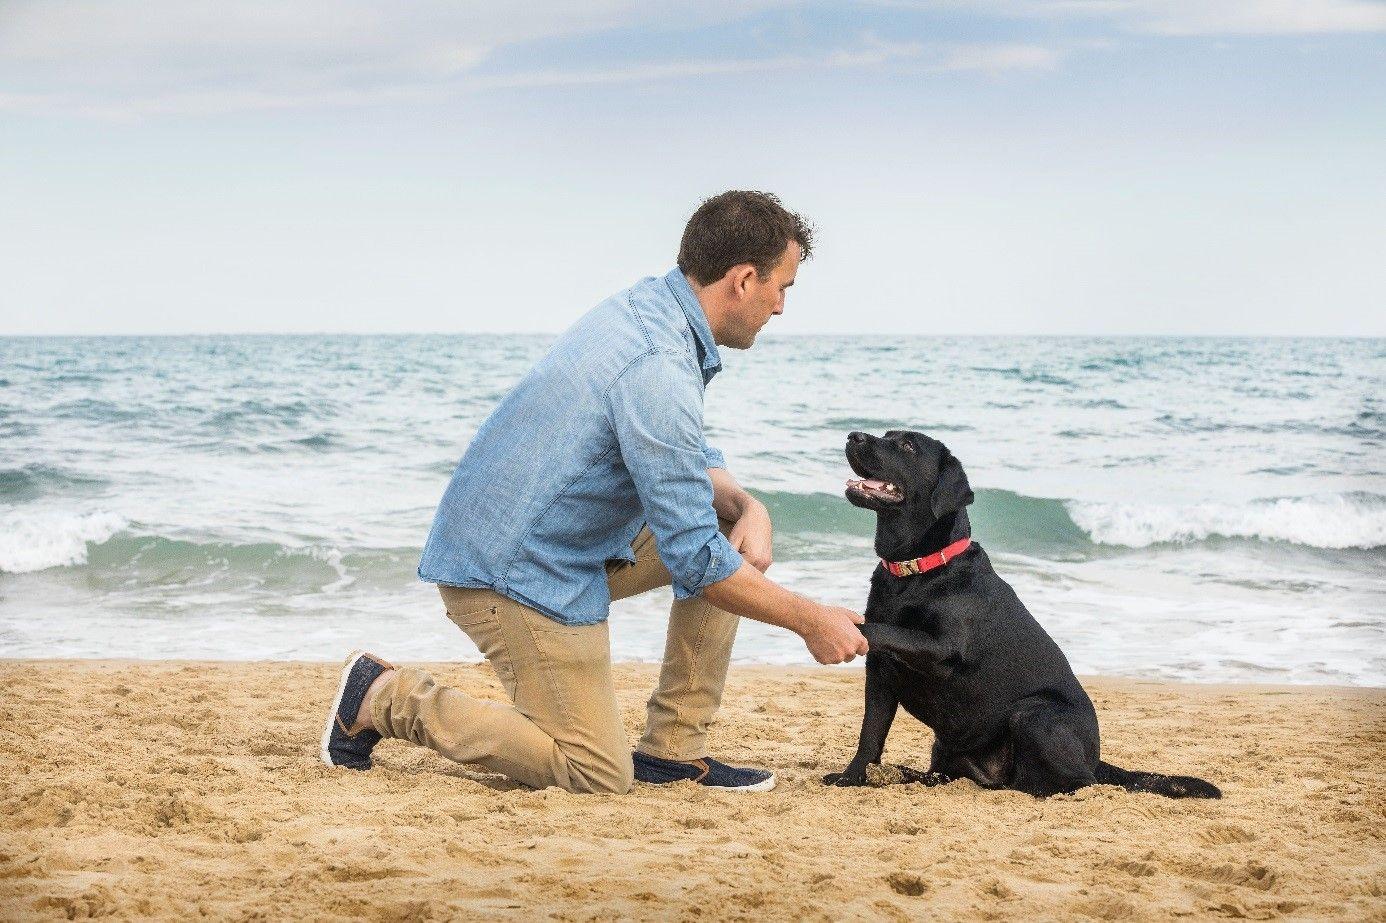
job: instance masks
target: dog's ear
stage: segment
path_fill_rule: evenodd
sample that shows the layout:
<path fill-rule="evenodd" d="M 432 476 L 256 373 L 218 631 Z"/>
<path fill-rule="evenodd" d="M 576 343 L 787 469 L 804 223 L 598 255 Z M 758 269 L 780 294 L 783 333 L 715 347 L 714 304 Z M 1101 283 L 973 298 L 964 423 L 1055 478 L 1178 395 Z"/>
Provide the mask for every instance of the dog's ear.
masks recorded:
<path fill-rule="evenodd" d="M 930 505 L 935 519 L 940 519 L 949 514 L 957 512 L 973 502 L 974 495 L 961 464 L 946 448 L 941 458 L 938 479 L 930 499 Z"/>

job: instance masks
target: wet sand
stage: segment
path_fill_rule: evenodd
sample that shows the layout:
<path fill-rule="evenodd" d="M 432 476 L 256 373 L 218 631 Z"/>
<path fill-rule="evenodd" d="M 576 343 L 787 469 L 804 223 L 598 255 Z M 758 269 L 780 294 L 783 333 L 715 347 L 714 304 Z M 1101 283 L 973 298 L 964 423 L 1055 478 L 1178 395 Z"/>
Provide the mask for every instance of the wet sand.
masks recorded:
<path fill-rule="evenodd" d="M 340 667 L 329 663 L 252 663 L 0 661 L 0 918 L 152 918 L 424 920 L 457 918 L 656 919 L 1102 919 L 1213 918 L 1386 920 L 1386 689 L 1186 685 L 1085 679 L 1102 718 L 1104 757 L 1120 766 L 1201 775 L 1224 788 L 1222 801 L 1177 801 L 1100 786 L 1043 802 L 962 782 L 931 789 L 916 785 L 846 790 L 823 787 L 818 779 L 850 758 L 861 712 L 860 671 L 734 667 L 715 740 L 717 756 L 776 768 L 782 783 L 769 795 L 718 793 L 686 783 L 614 797 L 525 790 L 397 741 L 379 747 L 377 769 L 365 774 L 325 768 L 316 759 L 322 716 Z M 619 664 L 616 683 L 634 741 L 655 667 Z M 888 761 L 926 766 L 930 733 L 902 714 L 890 739 Z M 484 666 L 438 665 L 434 675 L 477 694 L 502 695 Z"/>

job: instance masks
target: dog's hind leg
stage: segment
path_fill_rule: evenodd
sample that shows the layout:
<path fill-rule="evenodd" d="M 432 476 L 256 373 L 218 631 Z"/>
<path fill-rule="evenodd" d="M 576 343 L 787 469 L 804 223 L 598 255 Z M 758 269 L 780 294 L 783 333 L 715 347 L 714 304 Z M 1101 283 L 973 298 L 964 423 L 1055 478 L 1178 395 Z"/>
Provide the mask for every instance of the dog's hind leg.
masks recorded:
<path fill-rule="evenodd" d="M 906 766 L 891 765 L 890 769 L 897 771 L 903 783 L 919 783 L 929 787 L 949 784 L 956 780 L 951 775 L 931 769 L 926 771 Z"/>
<path fill-rule="evenodd" d="M 1013 774 L 1008 787 L 1039 797 L 1071 792 L 1095 783 L 1098 741 L 1089 716 L 1077 709 L 1048 702 L 1017 710 L 1010 721 L 1014 750 Z"/>

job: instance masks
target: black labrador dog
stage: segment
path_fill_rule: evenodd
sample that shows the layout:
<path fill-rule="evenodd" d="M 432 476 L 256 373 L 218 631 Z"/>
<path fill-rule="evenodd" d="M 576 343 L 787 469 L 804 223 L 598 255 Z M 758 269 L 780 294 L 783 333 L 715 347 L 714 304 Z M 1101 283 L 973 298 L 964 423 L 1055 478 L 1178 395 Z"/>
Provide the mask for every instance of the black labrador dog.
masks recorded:
<path fill-rule="evenodd" d="M 849 435 L 845 453 L 859 480 L 848 481 L 847 500 L 878 515 L 874 548 L 883 561 L 874 572 L 862 631 L 868 640 L 865 713 L 856 754 L 844 771 L 824 776 L 825 783 L 840 786 L 869 785 L 867 768 L 881 762 L 885 741 L 899 705 L 936 733 L 929 772 L 897 766 L 894 779 L 936 785 L 967 777 L 986 788 L 1010 788 L 1041 798 L 1100 783 L 1173 797 L 1220 798 L 1219 788 L 1199 778 L 1123 770 L 1100 760 L 1098 722 L 1094 707 L 1057 644 L 1030 614 L 1009 585 L 995 573 L 984 550 L 972 540 L 966 508 L 975 498 L 959 461 L 938 441 L 917 432 L 889 431 L 882 438 L 855 431 Z"/>

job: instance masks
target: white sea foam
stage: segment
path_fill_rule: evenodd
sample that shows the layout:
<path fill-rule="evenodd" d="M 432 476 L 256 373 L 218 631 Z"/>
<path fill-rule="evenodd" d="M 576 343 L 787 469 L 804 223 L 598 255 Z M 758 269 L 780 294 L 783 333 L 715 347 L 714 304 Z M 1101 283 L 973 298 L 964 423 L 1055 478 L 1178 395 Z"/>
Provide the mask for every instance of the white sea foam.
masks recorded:
<path fill-rule="evenodd" d="M 10 511 L 0 515 L 0 572 L 23 573 L 86 563 L 89 543 L 103 543 L 126 525 L 126 519 L 107 510 L 85 513 Z"/>
<path fill-rule="evenodd" d="M 764 337 L 707 388 L 708 433 L 742 483 L 759 491 L 775 515 L 778 561 L 770 575 L 812 598 L 861 610 L 868 593 L 874 519 L 841 498 L 844 437 L 851 430 L 920 429 L 945 440 L 974 479 L 973 527 L 1000 571 L 1082 671 L 1194 679 L 1386 684 L 1386 468 L 1381 447 L 1386 425 L 1381 379 L 1386 339 L 939 338 Z M 503 394 L 550 348 L 550 336 L 164 338 L 0 338 L 0 657 L 144 657 L 329 658 L 358 645 L 408 660 L 476 654 L 441 612 L 436 589 L 415 576 L 418 551 L 457 459 Z M 669 590 L 618 602 L 612 621 L 612 657 L 658 659 L 663 650 Z M 800 638 L 748 622 L 733 653 L 739 662 L 811 663 Z M 1310 546 L 1376 548 L 1310 553 Z"/>
<path fill-rule="evenodd" d="M 1370 548 L 1386 547 L 1386 496 L 1359 492 L 1318 497 L 1281 498 L 1254 502 L 1243 506 L 1214 503 L 1182 506 L 1068 501 L 1065 506 L 1074 522 L 1099 544 L 1138 548 L 1160 543 L 1186 543 L 1214 537 L 1243 538 L 1288 542 L 1325 549 Z"/>
<path fill-rule="evenodd" d="M 342 560 L 343 556 L 341 550 L 335 547 L 309 546 L 301 548 L 285 549 L 279 552 L 280 556 L 303 555 L 327 564 L 337 573 L 338 579 L 322 587 L 322 592 L 334 592 L 344 589 L 354 583 L 356 578 L 348 573 L 347 569 Z"/>

